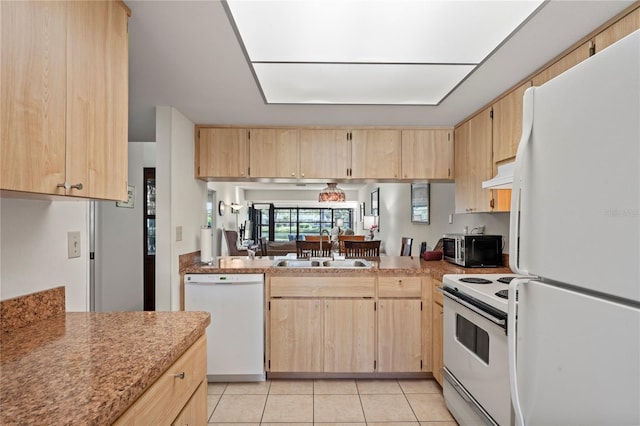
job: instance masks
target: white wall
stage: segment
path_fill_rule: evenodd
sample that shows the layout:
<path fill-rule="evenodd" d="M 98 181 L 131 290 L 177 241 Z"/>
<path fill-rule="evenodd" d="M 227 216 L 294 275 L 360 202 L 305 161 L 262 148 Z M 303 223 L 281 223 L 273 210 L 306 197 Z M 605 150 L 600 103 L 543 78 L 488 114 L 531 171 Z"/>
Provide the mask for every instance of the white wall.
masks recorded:
<path fill-rule="evenodd" d="M 114 201 L 97 201 L 96 216 L 96 302 L 95 311 L 128 311 L 143 310 L 143 235 L 144 193 L 146 189 L 143 180 L 143 167 L 155 167 L 155 143 L 130 142 L 128 146 L 128 184 L 135 187 L 135 199 L 134 208 L 117 207 Z"/>
<path fill-rule="evenodd" d="M 160 105 L 156 110 L 156 208 L 156 310 L 178 310 L 180 306 L 179 291 L 179 270 L 178 255 L 196 251 L 200 249 L 199 239 L 201 226 L 206 224 L 207 184 L 194 178 L 194 124 L 175 108 Z M 182 241 L 177 241 L 177 227 L 182 229 Z"/>
<path fill-rule="evenodd" d="M 486 234 L 498 234 L 503 236 L 505 243 L 504 253 L 508 252 L 509 221 L 510 213 L 488 213 L 454 214 L 455 208 L 455 183 L 430 183 L 430 224 L 417 224 L 411 222 L 410 209 L 410 184 L 384 183 L 377 183 L 368 185 L 359 192 L 359 199 L 366 202 L 368 213 L 370 206 L 370 193 L 378 187 L 380 191 L 380 232 L 375 235 L 384 242 L 386 254 L 400 254 L 401 237 L 410 237 L 414 238 L 412 254 L 418 256 L 421 242 L 425 241 L 432 249 L 444 233 L 461 233 L 466 225 L 470 229 L 484 224 Z M 453 224 L 448 224 L 449 214 L 453 214 Z"/>
<path fill-rule="evenodd" d="M 60 286 L 65 286 L 66 302 L 66 311 L 89 311 L 88 292 L 88 202 L 75 200 L 53 201 L 6 198 L 4 193 L 0 203 L 0 299 L 3 300 Z M 79 231 L 81 235 L 81 257 L 72 259 L 67 258 L 67 235 L 68 231 Z"/>

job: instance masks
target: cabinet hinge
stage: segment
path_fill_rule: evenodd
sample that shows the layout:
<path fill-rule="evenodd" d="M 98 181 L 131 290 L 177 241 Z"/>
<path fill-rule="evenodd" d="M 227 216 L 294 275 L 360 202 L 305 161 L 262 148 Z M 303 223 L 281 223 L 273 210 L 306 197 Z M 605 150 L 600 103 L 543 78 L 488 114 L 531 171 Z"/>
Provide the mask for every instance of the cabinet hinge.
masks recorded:
<path fill-rule="evenodd" d="M 421 300 L 421 312 L 423 309 L 423 303 Z"/>
<path fill-rule="evenodd" d="M 377 363 L 375 359 L 374 362 L 374 372 L 377 368 Z"/>
<path fill-rule="evenodd" d="M 421 359 L 420 364 L 420 368 L 422 371 L 423 366 L 423 362 Z"/>
<path fill-rule="evenodd" d="M 452 133 L 448 132 L 448 141 L 452 140 L 451 139 L 451 134 Z"/>
<path fill-rule="evenodd" d="M 200 175 L 200 166 L 198 166 L 198 175 Z"/>
<path fill-rule="evenodd" d="M 268 303 L 268 310 L 270 310 L 270 300 Z"/>
<path fill-rule="evenodd" d="M 450 178 L 451 175 L 451 171 L 449 167 L 448 169 L 448 175 Z"/>
<path fill-rule="evenodd" d="M 494 199 L 491 199 L 490 202 L 490 208 L 494 208 L 494 203 L 495 205 Z"/>
<path fill-rule="evenodd" d="M 251 176 L 250 171 L 250 167 L 248 167 L 248 176 Z"/>
<path fill-rule="evenodd" d="M 489 114 L 491 119 L 493 119 L 494 115 L 494 113 L 492 109 L 490 110 L 490 114 Z"/>
<path fill-rule="evenodd" d="M 591 56 L 595 55 L 596 51 L 596 47 L 595 42 L 591 41 L 590 40 L 589 51 L 589 56 Z"/>
<path fill-rule="evenodd" d="M 378 310 L 377 309 L 377 302 L 374 302 L 374 311 Z"/>
<path fill-rule="evenodd" d="M 249 141 L 250 139 L 250 129 L 247 133 L 247 137 Z"/>
<path fill-rule="evenodd" d="M 198 130 L 198 137 L 200 140 L 200 130 Z"/>
<path fill-rule="evenodd" d="M 270 368 L 270 361 L 269 359 L 268 364 L 269 370 Z"/>

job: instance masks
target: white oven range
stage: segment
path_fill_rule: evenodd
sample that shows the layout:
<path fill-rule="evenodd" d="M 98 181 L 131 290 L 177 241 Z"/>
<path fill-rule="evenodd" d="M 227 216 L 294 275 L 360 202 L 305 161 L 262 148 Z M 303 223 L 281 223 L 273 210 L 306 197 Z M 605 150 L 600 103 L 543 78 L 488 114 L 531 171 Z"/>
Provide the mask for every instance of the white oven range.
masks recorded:
<path fill-rule="evenodd" d="M 443 391 L 447 406 L 460 425 L 471 425 L 482 424 L 506 426 L 514 424 L 514 417 L 510 399 L 508 368 L 507 330 L 508 310 L 507 294 L 509 281 L 518 275 L 512 274 L 463 274 L 459 275 L 444 275 L 443 280 L 444 310 L 443 341 L 444 350 Z"/>

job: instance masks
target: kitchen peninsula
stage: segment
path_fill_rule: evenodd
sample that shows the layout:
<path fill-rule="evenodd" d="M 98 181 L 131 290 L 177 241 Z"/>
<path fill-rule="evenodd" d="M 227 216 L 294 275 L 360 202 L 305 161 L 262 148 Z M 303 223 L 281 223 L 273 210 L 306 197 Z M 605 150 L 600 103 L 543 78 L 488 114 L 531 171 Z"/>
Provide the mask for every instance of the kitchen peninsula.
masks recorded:
<path fill-rule="evenodd" d="M 211 320 L 209 314 L 202 312 L 65 312 L 63 287 L 0 302 L 1 327 L 0 392 L 2 396 L 0 408 L 1 424 L 131 424 L 142 418 L 156 425 L 154 418 L 165 422 L 199 413 L 206 417 L 206 394 L 204 333 Z"/>

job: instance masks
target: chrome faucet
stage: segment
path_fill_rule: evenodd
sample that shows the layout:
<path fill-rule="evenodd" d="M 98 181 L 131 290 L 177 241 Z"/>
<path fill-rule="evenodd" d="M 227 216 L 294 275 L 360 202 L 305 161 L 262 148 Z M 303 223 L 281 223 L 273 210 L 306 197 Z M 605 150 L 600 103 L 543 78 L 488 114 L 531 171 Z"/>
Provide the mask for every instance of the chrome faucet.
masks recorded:
<path fill-rule="evenodd" d="M 329 241 L 331 239 L 331 235 L 329 230 L 325 229 L 321 229 L 320 234 L 320 243 L 319 252 L 319 256 L 322 257 L 323 250 L 322 249 L 322 238 L 324 233 L 326 233 L 328 237 Z"/>

